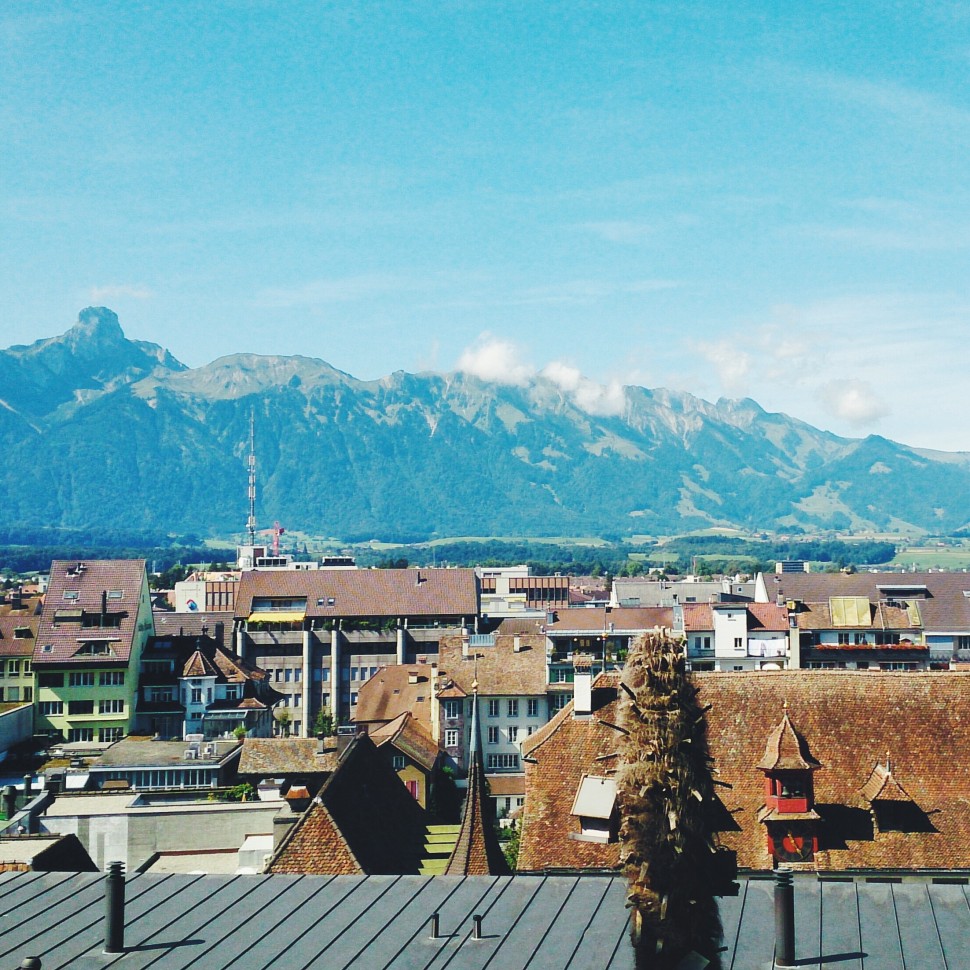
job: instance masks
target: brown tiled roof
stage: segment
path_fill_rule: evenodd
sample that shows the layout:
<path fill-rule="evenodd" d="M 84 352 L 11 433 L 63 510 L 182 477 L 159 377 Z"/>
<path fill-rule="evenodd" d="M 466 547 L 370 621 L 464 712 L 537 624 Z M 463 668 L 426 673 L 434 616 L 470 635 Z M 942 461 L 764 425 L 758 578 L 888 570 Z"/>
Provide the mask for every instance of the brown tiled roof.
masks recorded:
<path fill-rule="evenodd" d="M 9 614 L 0 616 L 0 657 L 28 657 L 33 654 L 40 618 L 36 616 Z M 18 638 L 14 635 L 18 629 L 26 629 L 30 631 L 30 637 Z"/>
<path fill-rule="evenodd" d="M 494 774 L 486 776 L 490 792 L 493 797 L 508 796 L 525 796 L 525 774 Z"/>
<path fill-rule="evenodd" d="M 600 633 L 609 630 L 611 623 L 614 632 L 637 633 L 662 627 L 669 628 L 673 625 L 673 610 L 668 607 L 644 607 L 640 608 L 620 607 L 607 608 L 603 607 L 590 608 L 585 607 L 557 610 L 555 621 L 546 627 L 549 633 L 555 635 L 573 631 Z"/>
<path fill-rule="evenodd" d="M 430 729 L 431 719 L 432 685 L 431 681 L 435 668 L 429 664 L 391 664 L 380 667 L 359 689 L 355 718 L 358 723 L 385 723 L 393 720 L 403 713 L 408 712 Z M 409 676 L 414 671 L 417 675 L 417 683 L 409 684 Z"/>
<path fill-rule="evenodd" d="M 370 732 L 370 737 L 379 748 L 388 743 L 428 771 L 432 771 L 441 751 L 427 728 L 414 717 L 410 712 L 406 711 L 393 720 Z"/>
<path fill-rule="evenodd" d="M 250 571 L 243 574 L 236 597 L 235 616 L 249 617 L 254 596 L 307 597 L 306 615 L 313 618 L 366 617 L 433 617 L 450 618 L 466 616 L 470 619 L 478 614 L 478 581 L 473 569 L 421 569 L 406 569 L 275 571 Z"/>
<path fill-rule="evenodd" d="M 868 622 L 850 625 L 836 623 L 832 616 L 829 601 L 822 602 L 802 603 L 795 615 L 799 630 L 830 630 L 837 629 L 843 631 L 857 630 L 861 631 L 878 630 L 901 631 L 919 631 L 919 626 L 914 624 L 907 610 L 899 607 L 891 607 L 881 603 L 870 603 Z"/>
<path fill-rule="evenodd" d="M 498 634 L 495 638 L 495 646 L 470 647 L 468 659 L 462 657 L 462 638 L 458 636 L 443 636 L 439 643 L 439 680 L 444 690 L 450 678 L 467 694 L 472 693 L 472 683 L 477 679 L 479 696 L 507 695 L 518 696 L 545 694 L 547 681 L 545 645 L 545 637 L 524 635 L 519 638 L 521 649 L 515 652 L 515 636 Z"/>
<path fill-rule="evenodd" d="M 445 875 L 505 875 L 509 873 L 509 867 L 499 844 L 495 828 L 493 801 L 488 796 L 488 789 L 483 764 L 476 697 L 473 702 L 471 761 L 459 835 L 445 870 Z"/>
<path fill-rule="evenodd" d="M 799 769 L 815 770 L 820 767 L 819 762 L 812 757 L 806 739 L 794 728 L 786 708 L 782 719 L 769 735 L 763 756 L 757 767 L 765 771 Z"/>
<path fill-rule="evenodd" d="M 618 764 L 619 733 L 611 725 L 617 721 L 617 675 L 599 675 L 594 684 L 592 694 L 592 717 L 584 719 L 575 719 L 571 702 L 551 721 L 523 743 L 522 752 L 526 767 L 526 798 L 517 868 L 520 872 L 553 868 L 588 869 L 613 869 L 619 866 L 619 844 L 577 841 L 570 836 L 582 834 L 580 819 L 570 814 L 583 775 L 613 776 Z"/>
<path fill-rule="evenodd" d="M 779 591 L 784 599 L 810 603 L 824 603 L 832 596 L 865 596 L 874 602 L 890 597 L 903 602 L 918 601 L 922 626 L 928 632 L 970 632 L 970 598 L 963 594 L 970 592 L 970 574 L 960 572 L 950 573 L 879 573 L 861 572 L 854 574 L 835 574 L 813 573 L 765 575 L 764 580 L 768 596 L 773 598 Z M 921 586 L 926 586 L 927 594 L 904 592 Z M 895 587 L 902 592 L 892 592 L 889 587 Z"/>
<path fill-rule="evenodd" d="M 311 804 L 281 843 L 267 868 L 271 873 L 340 874 L 352 871 L 374 874 L 416 874 L 419 870 L 424 847 L 426 814 L 367 735 L 358 735 L 349 746 L 333 772 Z M 338 851 L 331 845 L 321 845 L 321 838 L 330 843 L 343 842 Z"/>
<path fill-rule="evenodd" d="M 330 773 L 336 768 L 337 760 L 336 745 L 328 746 L 323 754 L 318 754 L 319 744 L 318 739 L 288 738 L 244 738 L 238 771 L 241 775 L 284 776 Z"/>
<path fill-rule="evenodd" d="M 39 615 L 43 601 L 43 597 L 38 594 L 25 595 L 21 595 L 20 605 L 15 607 L 14 603 L 10 601 L 0 602 L 0 616 L 11 615 Z"/>
<path fill-rule="evenodd" d="M 720 780 L 732 786 L 718 790 L 730 824 L 720 835 L 721 843 L 736 851 L 741 868 L 770 869 L 764 828 L 757 820 L 764 802 L 764 780 L 757 766 L 785 701 L 792 720 L 823 767 L 814 773 L 815 809 L 820 815 L 818 869 L 970 869 L 970 674 L 953 672 L 795 671 L 764 673 L 696 673 L 700 703 L 713 705 L 707 716 L 709 746 Z M 892 751 L 893 771 L 902 781 L 924 823 L 910 831 L 876 831 L 863 789 L 872 778 L 873 767 L 887 750 Z"/>
<path fill-rule="evenodd" d="M 33 661 L 35 665 L 51 663 L 79 663 L 91 666 L 103 663 L 127 663 L 130 656 L 142 591 L 146 581 L 145 560 L 98 560 L 81 562 L 75 561 L 54 561 L 51 566 L 50 581 L 36 641 Z M 121 597 L 107 600 L 108 612 L 122 614 L 120 626 L 107 628 L 83 628 L 79 612 L 100 613 L 103 591 L 120 591 Z M 113 655 L 110 659 L 76 655 L 84 640 L 109 640 Z M 65 599 L 64 592 L 77 593 L 77 598 Z"/>
<path fill-rule="evenodd" d="M 882 801 L 891 801 L 912 802 L 913 800 L 909 794 L 894 776 L 891 769 L 877 763 L 874 768 L 870 777 L 860 790 L 861 795 L 869 802 Z"/>
<path fill-rule="evenodd" d="M 216 677 L 219 672 L 214 663 L 197 648 L 187 660 L 183 667 L 181 676 L 186 677 Z"/>

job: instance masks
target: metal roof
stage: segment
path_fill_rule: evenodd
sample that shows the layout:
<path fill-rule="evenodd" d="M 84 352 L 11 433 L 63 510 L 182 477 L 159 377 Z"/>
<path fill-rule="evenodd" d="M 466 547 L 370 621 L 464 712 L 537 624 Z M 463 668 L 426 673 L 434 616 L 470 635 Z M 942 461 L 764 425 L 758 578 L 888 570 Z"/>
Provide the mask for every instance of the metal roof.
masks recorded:
<path fill-rule="evenodd" d="M 125 953 L 116 959 L 103 954 L 104 878 L 97 874 L 25 873 L 0 875 L 0 958 L 13 967 L 27 956 L 41 956 L 44 970 L 116 967 L 122 970 L 152 966 L 158 970 L 247 968 L 405 970 L 424 968 L 524 970 L 525 966 L 585 970 L 633 970 L 633 952 L 629 942 L 624 879 L 609 877 L 238 876 L 136 875 L 126 881 Z M 429 917 L 439 912 L 440 939 L 429 938 Z M 472 939 L 474 914 L 483 915 L 482 939 Z"/>
<path fill-rule="evenodd" d="M 139 874 L 127 879 L 126 952 L 118 957 L 103 955 L 104 877 L 97 873 L 23 873 L 0 874 L 0 959 L 14 967 L 26 956 L 41 956 L 44 970 L 101 968 L 175 970 L 179 968 L 301 970 L 443 970 L 563 968 L 574 970 L 632 970 L 635 958 L 629 942 L 625 879 L 618 876 L 421 877 L 417 876 L 211 876 Z M 963 965 L 970 946 L 970 894 L 966 885 L 955 884 L 822 881 L 795 875 L 795 957 L 799 968 L 861 970 L 942 970 Z M 723 970 L 771 968 L 774 938 L 773 883 L 770 879 L 741 879 L 738 895 L 719 900 L 724 935 Z M 429 917 L 440 913 L 440 939 L 429 938 Z M 483 915 L 482 939 L 474 940 L 472 915 Z"/>

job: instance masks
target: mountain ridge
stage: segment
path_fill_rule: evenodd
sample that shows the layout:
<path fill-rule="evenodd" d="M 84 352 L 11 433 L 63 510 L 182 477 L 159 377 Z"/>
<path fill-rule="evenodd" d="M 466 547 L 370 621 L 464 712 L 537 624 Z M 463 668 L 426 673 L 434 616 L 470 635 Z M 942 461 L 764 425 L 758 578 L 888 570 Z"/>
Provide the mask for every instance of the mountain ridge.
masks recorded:
<path fill-rule="evenodd" d="M 633 386 L 603 389 L 587 381 L 538 375 L 520 384 L 491 383 L 462 372 L 396 372 L 364 382 L 315 357 L 232 354 L 190 369 L 157 344 L 126 339 L 117 316 L 106 308 L 86 308 L 66 334 L 0 351 L 0 444 L 8 460 L 0 477 L 0 499 L 11 521 L 37 525 L 165 528 L 223 535 L 241 532 L 248 511 L 245 485 L 250 412 L 255 413 L 260 515 L 316 535 L 489 534 L 552 535 L 666 533 L 715 526 L 755 529 L 956 530 L 970 521 L 970 455 L 914 449 L 882 437 L 843 438 L 745 399 L 706 400 L 684 392 Z"/>

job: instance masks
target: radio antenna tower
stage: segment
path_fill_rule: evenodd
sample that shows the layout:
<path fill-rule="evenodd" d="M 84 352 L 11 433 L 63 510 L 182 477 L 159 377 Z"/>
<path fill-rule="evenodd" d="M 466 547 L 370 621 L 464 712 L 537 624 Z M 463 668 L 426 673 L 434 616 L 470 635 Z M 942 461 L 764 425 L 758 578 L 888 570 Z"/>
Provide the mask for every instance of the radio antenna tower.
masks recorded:
<path fill-rule="evenodd" d="M 250 417 L 250 451 L 248 459 L 249 481 L 248 487 L 249 507 L 249 514 L 247 525 L 250 546 L 255 546 L 256 526 L 255 508 L 256 496 L 256 461 L 254 441 L 254 407 L 252 407 Z"/>

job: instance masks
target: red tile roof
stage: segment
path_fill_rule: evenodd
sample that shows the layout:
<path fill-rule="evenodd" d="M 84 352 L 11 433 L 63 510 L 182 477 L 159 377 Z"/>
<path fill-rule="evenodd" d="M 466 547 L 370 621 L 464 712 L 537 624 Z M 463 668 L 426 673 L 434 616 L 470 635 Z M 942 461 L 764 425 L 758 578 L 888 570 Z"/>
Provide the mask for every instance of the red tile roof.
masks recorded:
<path fill-rule="evenodd" d="M 517 636 L 497 634 L 493 646 L 470 647 L 467 659 L 462 652 L 462 638 L 458 636 L 443 636 L 439 643 L 439 683 L 443 690 L 438 696 L 443 697 L 451 679 L 467 694 L 472 693 L 472 683 L 477 679 L 479 696 L 521 696 L 545 694 L 547 685 L 545 637 L 541 635 L 525 635 Z M 516 640 L 521 648 L 516 651 Z"/>
<path fill-rule="evenodd" d="M 413 716 L 411 712 L 405 711 L 393 720 L 370 732 L 370 737 L 379 748 L 388 743 L 429 772 L 433 769 L 441 752 L 428 729 Z"/>
<path fill-rule="evenodd" d="M 142 593 L 148 587 L 144 560 L 100 560 L 79 562 L 75 561 L 53 561 L 33 658 L 34 665 L 72 663 L 93 666 L 106 663 L 128 663 L 133 643 Z M 116 627 L 82 627 L 81 613 L 100 614 L 103 592 L 108 592 L 107 607 L 108 613 L 121 613 L 120 625 Z M 84 641 L 109 640 L 113 656 L 109 657 L 76 656 Z"/>
<path fill-rule="evenodd" d="M 431 724 L 432 680 L 435 669 L 431 664 L 390 664 L 382 666 L 359 689 L 355 720 L 358 724 L 388 723 L 407 711 L 429 729 Z M 413 684 L 409 682 L 412 674 L 416 674 L 417 680 Z"/>
<path fill-rule="evenodd" d="M 9 614 L 0 616 L 0 657 L 28 657 L 33 654 L 40 618 L 36 616 Z M 29 630 L 29 636 L 21 638 L 14 636 L 18 630 Z"/>

